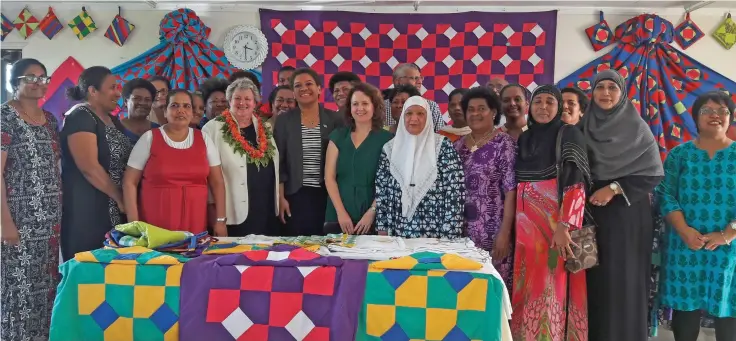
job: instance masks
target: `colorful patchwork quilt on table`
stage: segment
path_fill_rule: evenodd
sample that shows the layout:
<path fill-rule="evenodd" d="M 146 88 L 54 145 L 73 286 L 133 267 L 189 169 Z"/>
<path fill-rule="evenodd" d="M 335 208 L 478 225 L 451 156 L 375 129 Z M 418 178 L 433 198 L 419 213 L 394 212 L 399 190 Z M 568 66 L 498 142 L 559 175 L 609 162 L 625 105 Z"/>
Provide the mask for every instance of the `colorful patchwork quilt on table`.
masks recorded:
<path fill-rule="evenodd" d="M 480 264 L 457 256 L 425 252 L 392 260 L 372 263 L 367 274 L 365 297 L 360 315 L 356 341 L 401 341 L 415 340 L 436 341 L 445 340 L 462 341 L 480 340 L 487 341 L 502 340 L 503 282 L 490 274 L 467 272 L 463 271 L 479 269 Z"/>
<path fill-rule="evenodd" d="M 77 254 L 74 260 L 68 261 L 59 267 L 63 276 L 54 305 L 50 333 L 50 341 L 68 341 L 73 340 L 96 341 L 131 341 L 135 340 L 158 341 L 179 341 L 180 281 L 183 265 L 187 258 L 166 254 L 137 246 L 118 249 L 102 249 Z"/>
<path fill-rule="evenodd" d="M 241 254 L 216 257 L 204 256 L 188 261 L 183 272 L 181 292 L 180 341 L 220 340 L 281 341 L 295 340 L 334 341 L 354 340 L 358 314 L 366 282 L 367 262 L 346 260 L 335 257 L 325 257 L 291 245 L 278 245 L 265 250 L 249 251 Z"/>

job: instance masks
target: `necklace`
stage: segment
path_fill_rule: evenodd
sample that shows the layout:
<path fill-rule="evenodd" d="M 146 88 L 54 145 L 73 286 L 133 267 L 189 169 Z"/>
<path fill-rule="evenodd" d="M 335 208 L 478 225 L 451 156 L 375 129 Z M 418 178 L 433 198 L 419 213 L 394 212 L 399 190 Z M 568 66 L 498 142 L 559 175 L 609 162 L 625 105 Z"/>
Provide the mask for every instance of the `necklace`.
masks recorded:
<path fill-rule="evenodd" d="M 16 104 L 17 105 L 13 105 L 13 106 L 19 114 L 19 116 L 23 117 L 24 116 L 34 125 L 38 126 L 43 125 L 43 120 L 39 121 L 37 120 L 20 107 L 20 105 Z"/>
<path fill-rule="evenodd" d="M 313 127 L 319 124 L 319 115 L 317 115 L 313 117 L 309 117 L 303 114 L 302 115 L 303 124 L 308 127 Z"/>
<path fill-rule="evenodd" d="M 472 135 L 472 133 L 467 135 L 470 138 L 473 145 L 470 149 L 471 153 L 472 153 L 476 152 L 479 148 L 479 146 L 481 146 L 487 142 L 492 136 L 494 134 L 495 130 L 491 130 L 489 133 L 485 134 L 482 138 L 477 141 L 475 139 Z"/>

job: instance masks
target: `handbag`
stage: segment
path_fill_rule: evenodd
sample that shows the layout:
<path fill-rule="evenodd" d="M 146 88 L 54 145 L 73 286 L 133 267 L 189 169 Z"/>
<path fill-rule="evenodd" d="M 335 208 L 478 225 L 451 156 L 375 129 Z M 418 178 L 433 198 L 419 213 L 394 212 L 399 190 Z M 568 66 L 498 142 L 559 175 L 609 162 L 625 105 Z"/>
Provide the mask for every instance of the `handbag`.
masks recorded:
<path fill-rule="evenodd" d="M 574 273 L 591 268 L 599 264 L 598 257 L 598 252 L 596 236 L 596 223 L 589 211 L 586 203 L 584 209 L 583 227 L 569 232 L 573 242 L 576 246 L 571 244 L 570 247 L 573 254 L 573 258 L 568 258 L 565 262 L 565 269 L 570 272 Z M 561 148 L 563 132 L 567 125 L 563 125 L 558 133 L 556 141 L 556 157 L 557 179 L 558 193 L 560 208 L 562 205 L 562 195 L 561 176 L 563 168 L 563 162 L 561 156 Z"/>

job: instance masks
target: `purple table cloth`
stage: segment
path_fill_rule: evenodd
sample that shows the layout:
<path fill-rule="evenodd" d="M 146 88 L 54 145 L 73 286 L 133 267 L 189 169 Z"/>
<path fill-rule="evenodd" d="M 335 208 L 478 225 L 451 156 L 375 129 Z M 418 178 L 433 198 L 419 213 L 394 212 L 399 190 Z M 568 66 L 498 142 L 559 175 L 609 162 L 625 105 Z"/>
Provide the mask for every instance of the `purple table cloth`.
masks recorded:
<path fill-rule="evenodd" d="M 240 254 L 221 256 L 201 256 L 186 263 L 182 274 L 181 289 L 180 341 L 224 340 L 275 341 L 301 340 L 305 341 L 354 340 L 358 317 L 364 295 L 367 271 L 367 261 L 341 260 L 337 257 L 324 257 L 312 252 L 292 246 L 280 245 L 266 250 L 250 251 Z"/>

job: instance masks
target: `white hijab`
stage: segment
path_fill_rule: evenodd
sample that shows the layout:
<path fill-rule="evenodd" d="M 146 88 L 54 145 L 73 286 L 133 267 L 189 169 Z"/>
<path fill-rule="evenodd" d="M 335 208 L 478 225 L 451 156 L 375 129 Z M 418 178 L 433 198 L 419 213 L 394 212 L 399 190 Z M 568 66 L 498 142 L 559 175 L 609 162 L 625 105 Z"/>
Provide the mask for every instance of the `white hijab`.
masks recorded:
<path fill-rule="evenodd" d="M 411 220 L 419 203 L 433 186 L 437 178 L 437 162 L 441 143 L 444 137 L 434 133 L 434 127 L 428 102 L 420 96 L 413 96 L 405 102 L 396 132 L 395 138 L 388 142 L 383 149 L 390 161 L 390 172 L 399 184 L 402 194 L 402 215 Z M 427 117 L 424 129 L 417 135 L 413 135 L 408 132 L 405 125 L 405 115 L 408 109 L 413 106 L 419 106 L 425 109 Z"/>

